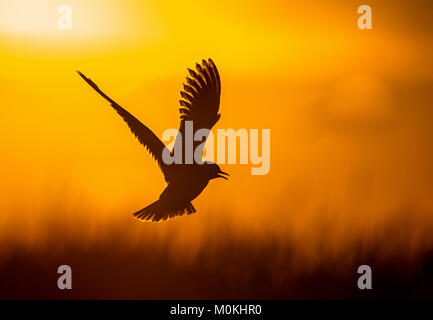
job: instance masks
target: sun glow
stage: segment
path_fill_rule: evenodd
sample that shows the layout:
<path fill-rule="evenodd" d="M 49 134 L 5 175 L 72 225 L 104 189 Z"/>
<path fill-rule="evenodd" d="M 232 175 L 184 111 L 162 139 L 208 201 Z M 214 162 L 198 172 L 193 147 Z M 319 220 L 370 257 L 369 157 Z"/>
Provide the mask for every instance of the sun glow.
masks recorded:
<path fill-rule="evenodd" d="M 33 34 L 38 33 L 52 33 L 56 26 L 56 7 L 50 2 L 39 0 L 30 1 L 22 0 L 15 1 L 0 1 L 0 29 L 4 32 L 29 33 Z"/>
<path fill-rule="evenodd" d="M 2 0 L 0 3 L 0 32 L 8 34 L 25 35 L 35 36 L 34 42 L 39 37 L 50 38 L 54 40 L 60 37 L 68 37 L 74 40 L 78 39 L 95 41 L 108 39 L 115 40 L 119 38 L 129 39 L 142 25 L 144 21 L 138 21 L 138 17 L 131 15 L 130 10 L 124 10 L 120 2 L 109 0 L 100 0 L 86 1 L 78 0 L 66 1 L 54 0 L 50 1 L 38 0 L 20 0 L 8 1 Z M 67 30 L 63 30 L 58 27 L 58 22 L 63 12 L 59 9 L 66 4 L 71 10 L 72 24 L 72 28 Z M 151 30 L 157 27 L 151 23 L 155 21 L 151 16 L 152 11 L 150 7 L 146 7 L 144 11 L 140 13 L 140 19 L 145 19 L 148 32 L 143 32 L 142 27 L 140 32 L 147 36 L 148 38 L 152 36 Z"/>

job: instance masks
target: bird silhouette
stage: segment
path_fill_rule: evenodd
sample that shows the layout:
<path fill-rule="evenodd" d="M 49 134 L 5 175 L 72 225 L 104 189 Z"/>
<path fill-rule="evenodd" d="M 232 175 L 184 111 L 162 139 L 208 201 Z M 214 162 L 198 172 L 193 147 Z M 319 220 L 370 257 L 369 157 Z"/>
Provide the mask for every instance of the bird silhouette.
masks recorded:
<path fill-rule="evenodd" d="M 107 100 L 128 125 L 131 131 L 157 162 L 164 176 L 167 185 L 158 200 L 133 214 L 139 220 L 156 222 L 179 216 L 197 212 L 191 202 L 198 196 L 212 179 L 219 178 L 227 179 L 228 173 L 223 172 L 217 164 L 210 162 L 194 161 L 188 164 L 186 151 L 199 152 L 200 158 L 210 130 L 220 118 L 219 108 L 221 89 L 221 84 L 218 71 L 213 61 L 209 59 L 202 61 L 202 65 L 196 63 L 196 71 L 188 69 L 189 74 L 181 92 L 180 109 L 180 127 L 172 151 L 168 150 L 161 140 L 148 128 L 127 111 L 101 91 L 94 82 L 79 71 L 78 73 L 91 87 Z M 193 138 L 198 130 L 205 129 L 201 135 L 202 139 L 198 141 L 187 141 L 186 124 L 190 120 L 193 127 Z M 174 157 L 179 156 L 182 161 L 167 164 L 163 157 L 164 152 Z M 189 142 L 194 150 L 185 150 Z"/>

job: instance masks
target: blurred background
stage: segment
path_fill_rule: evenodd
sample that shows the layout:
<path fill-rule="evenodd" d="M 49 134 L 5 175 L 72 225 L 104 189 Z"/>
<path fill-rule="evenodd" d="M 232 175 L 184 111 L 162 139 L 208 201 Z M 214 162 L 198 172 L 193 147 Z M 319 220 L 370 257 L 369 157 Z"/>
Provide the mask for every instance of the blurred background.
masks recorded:
<path fill-rule="evenodd" d="M 283 0 L 202 2 L 198 1 L 26 0 L 0 0 L 0 298 L 106 298 L 127 299 L 208 298 L 274 298 L 431 297 L 433 258 L 433 150 L 432 1 L 291 1 Z M 131 214 L 156 200 L 166 185 L 157 165 L 131 134 L 119 116 L 74 72 L 78 69 L 95 81 L 105 92 L 160 136 L 166 129 L 179 127 L 178 100 L 189 67 L 209 56 L 215 61 L 222 79 L 221 119 L 215 128 L 271 129 L 271 170 L 267 176 L 251 176 L 251 165 L 222 165 L 223 170 L 231 173 L 231 181 L 213 181 L 193 203 L 198 213 L 157 224 L 138 222 Z M 369 264 L 373 271 L 373 290 L 360 291 L 356 286 L 358 265 Z M 57 266 L 64 264 L 72 266 L 74 290 L 57 290 Z M 72 7 L 72 30 L 57 29 L 57 10 L 62 3 Z M 357 7 L 362 4 L 371 5 L 373 30 L 359 30 Z"/>

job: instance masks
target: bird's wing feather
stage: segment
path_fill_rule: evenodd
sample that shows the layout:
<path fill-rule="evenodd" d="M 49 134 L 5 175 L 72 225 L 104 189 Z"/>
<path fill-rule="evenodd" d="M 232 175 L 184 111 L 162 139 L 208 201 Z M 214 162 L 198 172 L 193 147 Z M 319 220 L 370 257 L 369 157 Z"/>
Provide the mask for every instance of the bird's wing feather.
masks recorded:
<path fill-rule="evenodd" d="M 181 122 L 179 131 L 183 138 L 182 145 L 184 151 L 185 141 L 185 121 L 192 121 L 194 134 L 198 129 L 206 129 L 210 130 L 220 118 L 219 109 L 221 89 L 221 85 L 219 73 L 213 61 L 210 58 L 208 61 L 203 60 L 201 65 L 196 63 L 196 71 L 188 69 L 189 74 L 184 85 L 184 90 L 180 92 L 182 99 L 179 101 L 181 106 L 180 110 L 180 118 Z M 200 144 L 204 142 L 207 137 L 207 134 L 202 141 L 193 142 L 194 150 Z M 175 145 L 173 150 L 177 150 L 176 143 L 180 143 L 181 136 L 179 134 L 176 139 Z"/>
<path fill-rule="evenodd" d="M 144 125 L 137 119 L 131 114 L 123 108 L 110 98 L 103 92 L 99 88 L 94 82 L 79 71 L 77 71 L 80 76 L 96 91 L 109 102 L 111 105 L 124 120 L 129 127 L 132 133 L 136 136 L 139 141 L 149 152 L 157 162 L 167 179 L 167 165 L 165 165 L 162 159 L 163 150 L 166 148 L 162 142 L 149 128 Z"/>

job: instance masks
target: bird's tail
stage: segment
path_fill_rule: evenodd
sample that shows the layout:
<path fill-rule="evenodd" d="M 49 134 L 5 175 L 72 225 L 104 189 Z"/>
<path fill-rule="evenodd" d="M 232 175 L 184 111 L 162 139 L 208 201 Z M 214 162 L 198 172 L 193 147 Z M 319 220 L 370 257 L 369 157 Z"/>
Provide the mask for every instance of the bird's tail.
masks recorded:
<path fill-rule="evenodd" d="M 185 203 L 184 205 L 180 205 L 176 207 L 164 205 L 166 204 L 163 201 L 159 200 L 140 210 L 133 214 L 137 218 L 144 221 L 158 222 L 162 220 L 167 220 L 176 216 L 180 216 L 186 214 L 192 214 L 196 212 L 196 210 L 191 202 Z"/>

